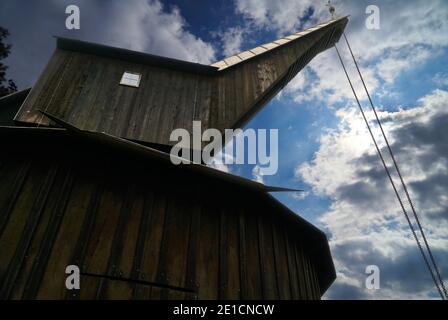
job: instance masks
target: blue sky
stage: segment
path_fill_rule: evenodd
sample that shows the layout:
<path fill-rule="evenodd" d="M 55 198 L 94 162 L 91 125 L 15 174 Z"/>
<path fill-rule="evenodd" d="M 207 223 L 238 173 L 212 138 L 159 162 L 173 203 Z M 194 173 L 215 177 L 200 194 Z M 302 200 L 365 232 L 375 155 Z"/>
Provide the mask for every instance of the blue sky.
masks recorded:
<path fill-rule="evenodd" d="M 279 129 L 279 172 L 273 176 L 255 176 L 252 166 L 229 166 L 228 171 L 253 179 L 260 179 L 267 184 L 306 189 L 303 194 L 280 194 L 276 196 L 290 208 L 325 231 L 329 237 L 338 277 L 324 297 L 330 299 L 402 299 L 437 298 L 436 293 L 377 157 L 333 48 L 318 56 L 267 106 L 248 124 L 248 128 Z M 386 129 L 439 264 L 444 276 L 448 278 L 448 137 L 447 133 L 448 113 L 448 1 L 344 1 L 335 1 L 338 14 L 351 16 L 346 30 Z M 21 89 L 32 86 L 44 67 L 55 45 L 52 35 L 60 35 L 208 64 L 227 56 L 310 26 L 329 18 L 323 1 L 300 0 L 166 1 L 31 1 L 1 0 L 0 24 L 11 32 L 12 55 L 7 59 L 9 77 L 13 78 Z M 65 30 L 65 6 L 76 3 L 81 9 L 81 28 L 78 32 Z M 377 264 L 381 271 L 381 290 L 368 290 L 364 288 L 365 266 Z M 366 7 L 372 3 L 380 8 L 380 30 L 369 30 L 365 27 Z M 357 79 L 342 41 L 339 45 L 348 65 L 350 74 Z M 367 106 L 360 82 L 355 79 L 355 86 Z"/>

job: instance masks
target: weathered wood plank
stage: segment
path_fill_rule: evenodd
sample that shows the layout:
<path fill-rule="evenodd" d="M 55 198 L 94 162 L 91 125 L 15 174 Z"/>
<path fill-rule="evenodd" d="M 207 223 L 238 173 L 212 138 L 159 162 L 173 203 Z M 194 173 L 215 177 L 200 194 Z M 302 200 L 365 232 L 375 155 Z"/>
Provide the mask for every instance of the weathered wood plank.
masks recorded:
<path fill-rule="evenodd" d="M 60 73 L 62 73 L 71 57 L 70 52 L 61 50 L 55 50 L 52 55 L 43 72 L 30 92 L 16 116 L 14 120 L 23 122 L 36 123 L 40 120 L 42 121 L 42 115 L 37 110 L 46 106 L 45 100 L 48 94 L 50 94 L 54 89 Z M 46 125 L 49 122 L 45 122 Z"/>
<path fill-rule="evenodd" d="M 182 288 L 186 288 L 186 278 L 189 232 L 191 217 L 191 210 L 189 210 L 188 203 L 184 198 L 178 195 L 168 199 L 168 205 L 166 215 L 159 261 L 158 266 L 157 283 L 159 283 Z"/>
<path fill-rule="evenodd" d="M 291 298 L 290 281 L 288 269 L 288 264 L 286 250 L 286 246 L 283 232 L 280 228 L 278 223 L 276 223 L 272 225 L 273 227 L 273 241 L 275 253 L 275 259 L 277 275 L 277 280 L 279 292 L 279 298 L 284 300 Z"/>
<path fill-rule="evenodd" d="M 8 269 L 3 281 L 2 290 L 2 296 L 9 297 L 13 293 L 14 287 L 19 284 L 18 278 L 23 278 L 22 271 L 26 264 L 30 251 L 36 231 L 41 224 L 42 217 L 49 202 L 50 194 L 56 179 L 56 175 L 59 169 L 57 165 L 51 163 L 43 170 L 45 174 L 31 209 L 30 215 L 27 220 L 13 257 L 9 264 Z"/>
<path fill-rule="evenodd" d="M 259 253 L 258 244 L 259 246 L 258 237 L 258 233 L 257 222 L 256 218 L 252 212 L 246 212 L 246 232 L 246 239 L 245 244 L 246 248 L 247 268 L 247 294 L 246 299 L 263 299 L 263 294 L 261 282 L 261 270 Z"/>
<path fill-rule="evenodd" d="M 54 244 L 56 238 L 62 221 L 63 221 L 64 215 L 73 184 L 74 178 L 70 170 L 63 176 L 63 181 L 61 185 L 58 185 L 57 198 L 53 207 L 51 207 L 51 211 L 48 223 L 45 230 L 45 234 L 39 246 L 39 249 L 35 259 L 34 259 L 32 268 L 23 291 L 23 298 L 27 299 L 36 298 L 43 283 L 42 279 L 43 279 Z M 64 272 L 66 266 L 62 265 L 59 270 L 60 272 Z"/>
<path fill-rule="evenodd" d="M 285 231 L 285 236 L 286 252 L 288 264 L 288 271 L 290 279 L 291 295 L 291 299 L 300 299 L 300 295 L 298 275 L 298 271 L 296 267 L 295 256 L 293 249 L 293 240 L 290 235 L 291 230 L 288 227 Z"/>
<path fill-rule="evenodd" d="M 162 237 L 165 220 L 166 209 L 167 203 L 167 199 L 165 195 L 160 193 L 155 193 L 150 220 L 148 233 L 145 240 L 143 259 L 140 274 L 140 280 L 152 282 L 157 282 L 157 269 L 159 261 Z"/>
<path fill-rule="evenodd" d="M 239 260 L 239 250 L 238 235 L 239 231 L 238 224 L 238 215 L 236 210 L 226 209 L 225 216 L 226 214 L 226 248 L 225 246 L 226 254 L 226 268 L 225 266 L 226 277 L 225 275 L 226 281 L 225 288 L 223 294 L 223 299 L 239 299 L 241 286 L 240 285 L 240 280 L 239 269 L 240 265 Z"/>
<path fill-rule="evenodd" d="M 41 299 L 50 298 L 64 298 L 68 292 L 65 287 L 65 278 L 66 280 L 65 268 L 69 265 L 75 264 L 79 267 L 82 273 L 82 266 L 72 260 L 75 250 L 83 219 L 85 217 L 92 189 L 91 185 L 80 179 L 74 183 L 72 174 L 66 171 L 66 177 L 60 188 L 57 202 L 48 213 L 48 226 L 45 231 L 45 236 L 43 244 L 39 246 L 39 251 L 35 260 L 31 274 L 23 293 L 25 297 L 30 297 L 31 291 L 36 290 L 36 297 Z M 57 218 L 63 213 L 63 218 L 60 222 L 55 238 L 48 238 L 52 227 L 56 230 Z M 51 250 L 44 248 L 51 246 Z M 45 266 L 42 270 L 39 266 Z M 65 206 L 62 202 L 66 202 Z M 40 278 L 38 273 L 41 273 Z"/>
<path fill-rule="evenodd" d="M 26 226 L 27 221 L 33 216 L 32 207 L 41 186 L 41 182 L 45 176 L 42 166 L 34 165 L 31 168 L 31 172 L 21 189 L 14 207 L 13 207 L 9 218 L 0 235 L 0 246 L 1 250 L 0 269 L 0 274 L 2 279 L 1 296 L 2 298 L 6 298 L 9 292 L 5 286 L 7 285 L 6 280 L 8 269 L 12 261 Z"/>
<path fill-rule="evenodd" d="M 278 292 L 275 262 L 275 255 L 273 247 L 272 228 L 271 229 L 272 220 L 265 216 L 258 217 L 259 246 L 260 254 L 260 263 L 262 270 L 263 299 L 278 299 Z"/>
<path fill-rule="evenodd" d="M 200 246 L 197 269 L 199 286 L 198 291 L 198 299 L 218 299 L 219 277 L 219 220 L 215 218 L 220 215 L 213 208 L 207 207 L 203 207 L 201 211 L 200 242 Z"/>

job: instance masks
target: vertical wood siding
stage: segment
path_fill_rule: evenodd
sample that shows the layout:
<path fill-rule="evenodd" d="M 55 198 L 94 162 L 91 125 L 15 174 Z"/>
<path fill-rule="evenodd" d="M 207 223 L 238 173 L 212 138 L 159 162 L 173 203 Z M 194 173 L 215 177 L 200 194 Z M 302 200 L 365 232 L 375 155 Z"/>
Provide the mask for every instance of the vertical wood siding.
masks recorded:
<path fill-rule="evenodd" d="M 184 128 L 191 132 L 192 120 L 201 120 L 203 129 L 214 128 L 223 131 L 228 128 L 241 127 L 273 97 L 316 55 L 327 48 L 333 36 L 336 25 L 315 30 L 303 36 L 250 59 L 209 75 L 163 68 L 153 65 L 139 64 L 92 54 L 57 49 L 46 68 L 27 98 L 15 119 L 23 123 L 45 125 L 52 123 L 38 111 L 44 110 L 82 129 L 109 133 L 114 135 L 152 143 L 174 144 L 168 140 L 174 128 Z M 139 88 L 128 87 L 119 84 L 122 74 L 126 71 L 140 73 L 142 77 Z"/>
<path fill-rule="evenodd" d="M 35 153 L 16 154 L 9 152 L 0 156 L 0 298 L 5 299 L 280 299 L 319 299 L 321 294 L 313 256 L 304 239 L 282 216 L 259 195 L 246 193 L 242 199 L 239 191 L 197 179 L 188 183 L 168 184 L 163 181 L 170 174 L 155 167 L 146 173 L 119 172 L 119 163 L 99 157 L 94 160 L 74 160 L 68 156 L 45 156 Z M 65 267 L 72 263 L 81 268 L 81 291 L 68 291 L 65 287 Z"/>

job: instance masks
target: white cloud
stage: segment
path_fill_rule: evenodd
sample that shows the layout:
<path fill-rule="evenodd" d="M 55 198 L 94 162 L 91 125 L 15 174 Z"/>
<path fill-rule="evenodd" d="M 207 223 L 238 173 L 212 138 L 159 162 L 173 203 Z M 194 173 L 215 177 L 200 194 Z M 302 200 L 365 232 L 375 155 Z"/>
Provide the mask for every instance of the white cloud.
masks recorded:
<path fill-rule="evenodd" d="M 317 56 L 284 90 L 284 97 L 292 97 L 295 101 L 311 103 L 315 100 L 323 101 L 331 105 L 342 102 L 346 107 L 335 111 L 341 122 L 336 130 L 328 130 L 321 137 L 319 150 L 312 161 L 300 165 L 296 171 L 298 177 L 311 186 L 315 195 L 327 197 L 331 200 L 330 208 L 321 217 L 320 224 L 331 237 L 330 243 L 338 277 L 326 296 L 332 298 L 421 298 L 434 297 L 434 290 L 416 246 L 385 176 L 365 125 L 354 104 L 353 95 L 338 60 L 336 53 L 333 48 Z M 429 5 L 423 1 L 403 3 L 391 2 L 379 5 L 382 12 L 382 22 L 380 31 L 369 31 L 364 26 L 364 11 L 367 4 L 357 1 L 346 1 L 337 6 L 340 13 L 352 15 L 347 29 L 347 33 L 369 89 L 373 93 L 389 95 L 395 80 L 405 72 L 436 57 L 447 44 L 444 3 L 439 1 Z M 426 130 L 430 129 L 438 115 L 443 114 L 445 93 L 436 92 L 421 101 L 420 107 L 394 113 L 380 112 L 381 117 L 392 119 L 385 126 L 387 134 L 395 137 L 391 141 L 398 148 L 400 143 L 406 145 L 407 151 L 399 150 L 398 155 L 400 163 L 413 164 L 403 166 L 402 170 L 413 193 L 417 208 L 424 208 L 421 215 L 427 235 L 437 257 L 445 255 L 448 246 L 447 221 L 440 219 L 442 213 L 448 209 L 447 198 L 440 184 L 435 183 L 431 197 L 424 196 L 431 178 L 441 176 L 448 167 L 444 162 L 445 156 L 431 154 L 433 149 L 444 150 L 439 146 L 430 148 L 427 141 L 413 148 L 411 143 L 400 136 L 416 123 Z M 300 27 L 299 19 L 304 16 L 305 9 L 288 11 L 283 9 L 295 7 L 292 1 L 271 2 L 257 1 L 237 1 L 237 9 L 258 26 L 284 34 Z M 364 288 L 366 264 L 377 264 L 382 272 L 382 290 L 370 291 Z M 360 98 L 367 99 L 344 43 L 340 41 L 338 45 Z M 308 25 L 326 19 L 321 11 L 314 15 Z M 424 158 L 438 159 L 428 168 Z M 447 261 L 442 259 L 442 267 L 446 271 Z M 368 111 L 367 117 L 372 120 L 372 116 Z M 425 203 L 431 199 L 432 205 Z"/>
<path fill-rule="evenodd" d="M 115 1 L 113 4 L 111 23 L 107 23 L 108 33 L 111 41 L 116 43 L 117 45 L 140 51 L 144 51 L 190 61 L 208 64 L 215 60 L 215 51 L 212 45 L 205 42 L 191 33 L 186 29 L 187 23 L 176 6 L 169 9 L 163 6 L 161 2 L 157 0 L 143 1 L 134 0 L 130 1 Z"/>
<path fill-rule="evenodd" d="M 346 32 L 370 92 L 375 92 L 381 95 L 392 95 L 393 93 L 388 90 L 398 76 L 404 72 L 435 58 L 440 54 L 440 49 L 448 47 L 448 23 L 448 10 L 447 3 L 443 1 L 434 1 L 430 3 L 426 1 L 386 2 L 379 4 L 381 19 L 380 30 L 368 30 L 365 26 L 365 8 L 369 3 L 362 1 L 346 1 L 336 4 L 340 15 L 351 14 L 350 20 Z M 295 80 L 286 88 L 286 92 L 296 101 L 307 101 L 314 99 L 325 101 L 330 105 L 345 99 L 354 99 L 335 52 L 331 49 L 314 58 L 307 67 L 309 71 L 297 76 L 300 80 Z M 343 38 L 338 45 L 356 89 L 362 100 L 366 97 Z M 274 16 L 276 12 L 264 15 L 267 24 L 270 16 Z M 277 28 L 281 28 L 279 24 L 273 23 Z M 324 14 L 319 14 L 320 20 Z"/>
<path fill-rule="evenodd" d="M 131 0 L 127 1 L 111 0 L 104 3 L 100 1 L 78 0 L 51 0 L 44 3 L 33 1 L 2 1 L 2 7 L 6 10 L 0 10 L 0 21 L 11 30 L 11 36 L 8 40 L 14 45 L 8 60 L 9 67 L 8 72 L 9 76 L 14 79 L 20 88 L 32 86 L 43 69 L 54 49 L 55 41 L 52 35 L 57 35 L 134 50 L 196 62 L 207 64 L 215 60 L 215 50 L 212 44 L 205 42 L 188 30 L 188 24 L 177 7 L 164 5 L 158 0 Z M 65 9 L 68 4 L 77 5 L 80 9 L 81 21 L 80 30 L 66 30 L 64 20 L 66 16 Z"/>
<path fill-rule="evenodd" d="M 302 200 L 309 196 L 310 192 L 306 191 L 302 191 L 304 192 L 295 192 L 291 194 L 293 195 L 291 195 L 294 199 L 298 200 Z"/>
<path fill-rule="evenodd" d="M 296 176 L 311 186 L 315 194 L 328 197 L 333 200 L 328 210 L 321 216 L 320 223 L 331 235 L 330 242 L 338 274 L 338 278 L 329 293 L 329 297 L 339 297 L 338 292 L 365 298 L 428 298 L 434 293 L 432 284 L 394 195 L 361 117 L 353 108 L 342 108 L 337 114 L 341 121 L 337 129 L 330 130 L 321 137 L 320 146 L 313 160 L 299 165 L 296 169 Z M 383 111 L 379 113 L 406 182 L 433 250 L 436 254 L 443 271 L 448 272 L 448 262 L 446 258 L 448 245 L 448 220 L 446 214 L 448 207 L 448 198 L 445 193 L 448 186 L 448 142 L 446 132 L 448 91 L 436 90 L 420 100 L 418 107 L 392 112 Z M 376 291 L 363 290 L 364 269 L 367 263 L 378 265 L 383 273 L 383 289 Z M 382 146 L 386 161 L 391 163 L 386 151 Z M 394 173 L 394 181 L 399 185 L 398 177 Z M 411 292 L 407 286 L 412 281 Z"/>
<path fill-rule="evenodd" d="M 422 47 L 414 46 L 409 52 L 405 53 L 405 49 L 398 51 L 394 51 L 390 54 L 386 54 L 382 57 L 380 61 L 375 67 L 377 74 L 377 76 L 389 84 L 392 84 L 397 76 L 403 71 L 408 70 L 413 67 L 426 60 L 432 56 L 434 56 L 431 50 Z"/>
<path fill-rule="evenodd" d="M 303 18 L 309 14 L 309 10 L 312 6 L 314 9 L 313 15 L 309 18 L 316 21 L 318 17 L 322 17 L 327 9 L 324 5 L 320 6 L 315 6 L 315 1 L 309 0 L 302 1 L 288 0 L 278 0 L 274 1 L 268 0 L 235 0 L 236 12 L 241 14 L 258 27 L 263 27 L 275 31 L 279 34 L 290 33 L 300 27 Z M 329 13 L 326 18 L 329 19 Z"/>
<path fill-rule="evenodd" d="M 222 32 L 221 40 L 223 44 L 223 53 L 225 57 L 227 57 L 233 55 L 242 51 L 241 48 L 246 31 L 244 28 L 238 27 L 231 27 L 223 33 Z"/>
<path fill-rule="evenodd" d="M 232 172 L 233 164 L 235 163 L 235 159 L 234 155 L 225 152 L 227 147 L 228 149 L 228 145 L 227 145 L 222 149 L 207 163 L 206 164 L 211 167 L 224 172 L 230 173 Z M 230 141 L 229 144 L 231 143 Z"/>
<path fill-rule="evenodd" d="M 448 86 L 448 73 L 439 72 L 435 74 L 432 80 L 437 86 L 442 87 Z"/>
<path fill-rule="evenodd" d="M 336 52 L 333 50 L 329 50 L 315 57 L 307 67 L 299 73 L 296 77 L 285 89 L 285 93 L 291 97 L 297 102 L 308 101 L 315 99 L 324 101 L 330 105 L 345 99 L 353 99 L 353 94 L 350 88 L 344 73 L 340 65 Z M 363 76 L 367 86 L 372 91 L 379 87 L 379 81 L 375 76 L 373 70 L 363 69 Z M 361 82 L 352 80 L 356 91 L 360 99 L 366 98 Z M 349 60 L 345 59 L 347 69 L 352 79 L 358 79 L 355 66 L 349 63 Z M 343 56 L 348 57 L 345 49 L 341 48 L 340 51 L 344 53 Z"/>
<path fill-rule="evenodd" d="M 332 251 L 338 275 L 337 283 L 330 289 L 328 297 L 401 298 L 421 298 L 434 297 L 434 290 L 418 251 L 376 154 L 367 129 L 355 106 L 352 93 L 338 60 L 333 48 L 317 56 L 283 91 L 283 97 L 290 97 L 299 102 L 323 101 L 332 106 L 337 103 L 346 106 L 335 112 L 341 122 L 336 129 L 325 131 L 320 140 L 320 147 L 312 161 L 301 164 L 296 170 L 296 175 L 312 187 L 314 195 L 329 197 L 331 201 L 329 209 L 321 216 L 320 223 L 331 236 Z M 380 30 L 374 31 L 365 28 L 365 9 L 369 1 L 336 1 L 337 12 L 341 15 L 351 15 L 346 31 L 370 92 L 381 96 L 394 94 L 392 89 L 397 77 L 435 58 L 448 46 L 448 4 L 442 0 L 429 2 L 421 0 L 402 2 L 387 1 L 379 4 L 381 19 Z M 439 257 L 447 254 L 448 240 L 448 222 L 444 215 L 448 208 L 448 198 L 445 191 L 448 187 L 448 151 L 444 143 L 441 119 L 447 120 L 446 104 L 448 93 L 444 91 L 434 91 L 413 108 L 394 112 L 380 112 L 386 132 L 390 137 L 402 170 L 412 194 L 434 252 Z M 235 0 L 236 11 L 245 17 L 250 30 L 263 29 L 283 35 L 327 19 L 326 7 L 313 1 L 278 0 Z M 383 276 L 382 289 L 377 292 L 363 289 L 366 263 L 379 265 Z M 360 98 L 367 99 L 343 39 L 338 45 Z M 434 77 L 433 82 L 443 86 L 444 75 Z M 448 261 L 442 259 L 442 270 L 448 271 Z M 252 172 L 254 179 L 260 179 L 255 167 Z M 372 119 L 372 114 L 367 112 L 368 119 Z M 303 18 L 310 15 L 305 23 Z"/>
<path fill-rule="evenodd" d="M 262 170 L 261 169 L 258 165 L 255 165 L 252 170 L 253 181 L 254 180 L 260 183 L 264 183 Z"/>

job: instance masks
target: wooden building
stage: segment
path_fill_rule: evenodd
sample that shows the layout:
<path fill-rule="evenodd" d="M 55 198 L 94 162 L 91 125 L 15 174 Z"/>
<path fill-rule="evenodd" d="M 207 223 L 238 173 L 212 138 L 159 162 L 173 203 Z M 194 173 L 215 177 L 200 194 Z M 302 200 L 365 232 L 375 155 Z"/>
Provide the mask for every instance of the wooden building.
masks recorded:
<path fill-rule="evenodd" d="M 336 277 L 326 237 L 322 232 L 285 207 L 268 193 L 285 189 L 265 185 L 197 164 L 173 166 L 167 153 L 170 148 L 169 134 L 176 128 L 191 130 L 192 120 L 201 120 L 204 128 L 240 128 L 291 80 L 316 54 L 331 47 L 338 41 L 347 22 L 347 18 L 340 18 L 241 53 L 208 66 L 58 37 L 56 50 L 42 75 L 32 89 L 0 99 L 0 133 L 2 144 L 0 161 L 0 299 L 82 298 L 87 299 L 319 299 Z M 66 290 L 66 265 L 78 265 L 81 271 L 81 290 Z"/>

